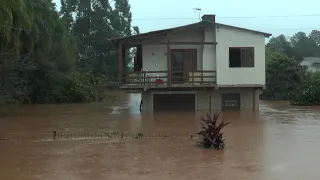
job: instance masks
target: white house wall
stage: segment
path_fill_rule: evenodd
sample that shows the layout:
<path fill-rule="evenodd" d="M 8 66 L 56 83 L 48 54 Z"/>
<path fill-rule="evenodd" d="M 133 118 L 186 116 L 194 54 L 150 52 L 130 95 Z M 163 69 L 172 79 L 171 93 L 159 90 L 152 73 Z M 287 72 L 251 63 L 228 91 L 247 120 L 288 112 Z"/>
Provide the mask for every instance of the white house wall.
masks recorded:
<path fill-rule="evenodd" d="M 217 84 L 220 85 L 253 85 L 251 84 L 264 85 L 265 83 L 265 39 L 264 35 L 260 34 L 253 33 L 249 31 L 240 30 L 232 28 L 221 26 L 217 26 L 216 33 L 216 38 L 218 43 L 216 47 L 217 52 L 216 56 L 217 60 Z M 254 47 L 254 68 L 247 67 L 235 68 L 229 68 L 229 47 Z"/>
<path fill-rule="evenodd" d="M 167 71 L 167 55 L 166 57 L 167 46 L 165 45 L 143 45 L 142 48 L 142 57 L 143 63 L 142 68 L 143 66 L 143 71 Z M 165 73 L 152 73 L 151 76 L 163 76 L 168 75 Z M 167 81 L 167 79 L 163 78 L 161 78 L 165 81 Z"/>
<path fill-rule="evenodd" d="M 195 30 L 186 31 L 173 34 L 168 37 L 170 37 L 170 41 L 183 42 L 199 42 L 203 41 L 203 35 L 201 30 L 199 29 L 193 29 Z"/>

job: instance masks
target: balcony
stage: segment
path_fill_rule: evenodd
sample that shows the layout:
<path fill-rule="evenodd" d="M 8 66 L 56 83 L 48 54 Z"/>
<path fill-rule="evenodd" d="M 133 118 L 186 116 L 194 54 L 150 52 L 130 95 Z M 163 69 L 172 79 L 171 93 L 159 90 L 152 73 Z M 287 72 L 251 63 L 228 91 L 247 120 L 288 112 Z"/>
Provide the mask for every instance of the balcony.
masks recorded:
<path fill-rule="evenodd" d="M 189 88 L 212 87 L 216 87 L 216 71 L 210 71 L 202 70 L 200 71 L 194 71 L 190 72 L 180 71 L 147 71 L 133 72 L 127 73 L 122 75 L 122 80 L 120 84 L 120 88 L 125 89 L 141 89 L 164 88 Z"/>

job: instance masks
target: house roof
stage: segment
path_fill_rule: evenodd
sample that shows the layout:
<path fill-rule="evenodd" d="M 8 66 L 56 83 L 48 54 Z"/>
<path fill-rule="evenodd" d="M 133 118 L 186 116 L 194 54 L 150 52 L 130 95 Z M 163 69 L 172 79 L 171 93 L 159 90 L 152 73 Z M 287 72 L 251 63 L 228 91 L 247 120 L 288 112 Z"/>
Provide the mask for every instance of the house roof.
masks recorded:
<path fill-rule="evenodd" d="M 303 57 L 303 61 L 307 61 L 311 63 L 312 64 L 316 63 L 320 63 L 320 57 Z"/>
<path fill-rule="evenodd" d="M 169 33 L 173 31 L 177 31 L 189 28 L 195 28 L 201 26 L 212 25 L 213 23 L 209 21 L 201 21 L 199 22 L 190 24 L 182 26 L 180 26 L 172 28 L 165 29 L 153 31 L 148 32 L 130 36 L 122 37 L 111 39 L 114 43 L 117 43 L 122 40 L 128 40 L 133 39 L 146 37 L 158 35 L 163 35 Z M 266 37 L 270 37 L 272 34 L 267 33 L 249 29 L 233 26 L 219 23 L 215 23 L 218 26 L 237 29 L 247 31 L 264 35 Z"/>

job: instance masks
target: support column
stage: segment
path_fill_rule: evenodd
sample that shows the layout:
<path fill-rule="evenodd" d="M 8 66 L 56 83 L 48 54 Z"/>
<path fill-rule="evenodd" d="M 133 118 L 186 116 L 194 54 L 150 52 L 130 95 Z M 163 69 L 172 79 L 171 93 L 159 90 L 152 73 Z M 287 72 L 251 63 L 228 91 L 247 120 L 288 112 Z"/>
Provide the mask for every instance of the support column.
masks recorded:
<path fill-rule="evenodd" d="M 254 91 L 253 93 L 254 99 L 254 111 L 259 111 L 259 90 L 254 88 L 253 92 Z"/>
<path fill-rule="evenodd" d="M 167 78 L 167 85 L 169 86 L 171 83 L 171 58 L 170 45 L 168 41 L 167 46 L 167 67 L 168 71 L 167 74 L 168 72 L 167 76 L 168 80 Z"/>
<path fill-rule="evenodd" d="M 122 65 L 123 65 L 122 69 L 122 83 L 124 84 L 126 83 L 126 79 L 123 79 L 125 76 L 126 78 L 127 72 L 127 62 L 126 51 L 127 53 L 125 45 L 122 45 Z"/>
<path fill-rule="evenodd" d="M 146 112 L 148 112 L 149 110 L 149 112 L 153 110 L 152 108 L 153 106 L 152 97 L 153 99 L 151 91 L 143 91 L 141 92 L 142 94 L 142 102 L 143 110 L 141 111 Z"/>
<path fill-rule="evenodd" d="M 214 51 L 215 67 L 215 74 L 214 72 L 215 78 L 215 84 L 219 83 L 218 82 L 218 78 L 217 74 L 218 76 L 217 70 L 218 72 L 218 65 L 217 61 L 218 63 L 217 54 L 218 50 L 217 52 L 217 45 L 219 44 L 215 44 L 214 47 Z M 213 33 L 213 41 L 217 43 L 217 32 L 215 18 L 214 18 Z"/>
<path fill-rule="evenodd" d="M 121 43 L 119 43 L 118 52 L 118 79 L 120 87 L 122 84 L 123 86 L 123 81 L 122 76 L 123 78 L 122 74 L 123 76 L 123 44 Z"/>

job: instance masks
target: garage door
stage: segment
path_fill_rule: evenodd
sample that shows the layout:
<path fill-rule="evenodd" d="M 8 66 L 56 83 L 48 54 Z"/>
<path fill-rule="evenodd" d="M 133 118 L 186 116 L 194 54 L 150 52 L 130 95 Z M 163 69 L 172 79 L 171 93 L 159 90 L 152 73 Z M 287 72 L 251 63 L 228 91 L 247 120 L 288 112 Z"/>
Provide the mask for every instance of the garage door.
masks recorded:
<path fill-rule="evenodd" d="M 154 111 L 194 111 L 195 109 L 195 94 L 154 94 L 153 97 L 153 107 Z"/>

